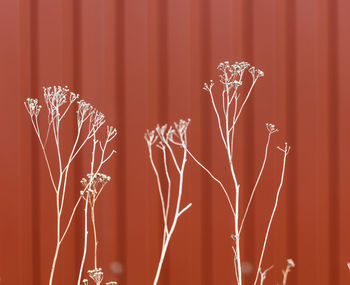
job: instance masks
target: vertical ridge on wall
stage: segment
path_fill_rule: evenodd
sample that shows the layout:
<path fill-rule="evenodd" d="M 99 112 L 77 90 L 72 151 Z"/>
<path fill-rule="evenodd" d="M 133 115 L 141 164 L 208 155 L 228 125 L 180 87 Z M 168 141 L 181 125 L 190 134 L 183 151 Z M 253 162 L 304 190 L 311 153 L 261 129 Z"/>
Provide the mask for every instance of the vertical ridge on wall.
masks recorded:
<path fill-rule="evenodd" d="M 117 217 L 118 225 L 117 232 L 119 239 L 117 247 L 117 260 L 120 260 L 121 267 L 122 271 L 118 280 L 121 284 L 125 284 L 127 279 L 126 263 L 127 255 L 126 219 L 127 212 L 126 207 L 126 191 L 122 189 L 126 189 L 126 154 L 121 151 L 126 149 L 126 131 L 125 92 L 126 88 L 125 75 L 126 66 L 125 59 L 125 38 L 125 26 L 126 22 L 125 17 L 125 0 L 115 1 L 115 19 L 116 31 L 115 35 L 116 57 L 116 76 L 115 89 L 117 92 L 116 116 L 118 133 L 118 146 L 120 149 L 117 161 L 117 166 L 118 172 L 117 179 L 118 179 L 116 192 L 118 190 L 117 213 Z"/>
<path fill-rule="evenodd" d="M 337 235 L 332 239 L 339 244 L 328 244 L 330 255 L 333 261 L 333 247 L 337 252 L 334 258 L 339 258 L 335 262 L 338 266 L 337 271 L 339 284 L 346 284 L 350 283 L 350 272 L 347 263 L 350 262 L 350 242 L 349 219 L 350 215 L 349 196 L 350 183 L 349 178 L 350 137 L 349 116 L 349 72 L 350 58 L 349 51 L 350 45 L 348 33 L 349 29 L 349 21 L 348 12 L 350 8 L 350 1 L 339 0 L 334 3 L 332 11 L 333 30 L 337 33 L 334 37 L 333 49 L 332 53 L 337 53 L 336 58 L 328 57 L 332 65 L 331 72 L 336 68 L 336 75 L 335 82 L 329 80 L 330 86 L 337 85 L 335 94 L 331 87 L 327 90 L 330 102 L 334 96 L 337 96 L 337 107 L 333 106 L 334 102 L 332 104 L 335 120 L 331 116 L 329 119 L 329 129 L 333 126 L 337 128 L 337 141 L 338 145 L 333 144 L 336 149 L 329 149 L 333 154 L 337 156 L 337 164 L 336 169 L 338 170 L 337 177 L 339 179 L 337 183 L 337 204 L 332 207 L 338 206 L 336 214 L 330 215 L 330 218 L 337 218 L 337 228 L 338 232 L 334 232 L 330 231 L 329 235 Z M 331 1 L 328 1 L 329 6 L 333 4 Z"/>
<path fill-rule="evenodd" d="M 199 40 L 200 44 L 198 57 L 199 73 L 198 92 L 202 93 L 199 101 L 200 115 L 200 127 L 201 125 L 200 136 L 201 146 L 200 151 L 201 153 L 200 158 L 209 169 L 212 165 L 212 149 L 211 136 L 212 126 L 211 126 L 209 114 L 211 114 L 207 94 L 203 94 L 202 88 L 204 83 L 205 82 L 209 81 L 211 72 L 207 67 L 211 64 L 212 60 L 210 43 L 212 39 L 211 29 L 210 29 L 212 22 L 210 11 L 212 4 L 211 0 L 205 0 L 203 1 L 195 1 L 196 7 L 200 12 L 198 17 L 199 25 Z M 211 218 L 212 212 L 211 191 L 214 190 L 209 182 L 210 180 L 206 173 L 202 173 L 200 184 L 206 195 L 203 195 L 201 210 L 202 220 L 202 230 L 201 235 L 203 240 L 202 245 L 202 249 L 203 255 L 199 262 L 201 263 L 203 277 L 202 281 L 204 285 L 208 285 L 213 283 L 213 244 L 212 246 L 213 227 Z"/>
<path fill-rule="evenodd" d="M 82 37 L 81 32 L 82 32 L 81 25 L 82 18 L 81 14 L 82 4 L 80 0 L 75 0 L 71 6 L 72 14 L 72 25 L 71 27 L 73 36 L 72 43 L 73 65 L 72 85 L 74 86 L 74 92 L 81 93 L 82 82 L 81 75 L 81 60 L 82 62 L 81 53 L 82 49 L 81 48 Z M 74 230 L 75 244 L 75 252 L 76 256 L 75 261 L 75 268 L 76 272 L 79 272 L 80 266 L 80 259 L 82 247 L 81 244 L 81 237 L 80 239 L 81 232 L 80 230 L 83 224 L 81 220 L 77 219 Z M 74 170 L 77 174 L 82 172 L 82 161 L 81 157 L 77 157 L 74 166 Z M 78 187 L 80 183 L 79 180 L 74 183 Z M 74 198 L 78 198 L 79 193 L 78 190 Z M 82 93 L 82 97 L 84 96 Z"/>
<path fill-rule="evenodd" d="M 288 226 L 287 231 L 288 245 L 287 250 L 288 258 L 293 258 L 298 265 L 299 252 L 297 246 L 297 222 L 295 212 L 297 208 L 297 193 L 296 189 L 297 171 L 296 167 L 297 163 L 297 159 L 295 155 L 293 157 L 293 151 L 298 149 L 298 145 L 296 143 L 296 127 L 295 123 L 296 117 L 296 102 L 297 98 L 296 93 L 296 52 L 296 1 L 287 1 L 284 7 L 286 26 L 285 49 L 286 63 L 284 72 L 286 80 L 286 86 L 285 90 L 286 104 L 285 108 L 286 112 L 286 118 L 287 138 L 286 140 L 293 148 L 290 155 L 288 163 L 288 170 L 286 173 L 287 209 L 287 218 Z M 297 283 L 297 274 L 290 274 L 289 281 L 293 284 Z"/>
<path fill-rule="evenodd" d="M 200 10 L 199 19 L 199 32 L 200 50 L 198 58 L 199 74 L 198 92 L 202 93 L 200 98 L 200 118 L 202 129 L 201 127 L 200 139 L 201 143 L 200 156 L 201 160 L 207 165 L 208 169 L 212 167 L 212 145 L 211 132 L 212 128 L 209 113 L 211 116 L 211 110 L 208 103 L 209 103 L 207 94 L 203 94 L 202 88 L 205 81 L 206 83 L 210 78 L 211 71 L 207 68 L 212 61 L 211 51 L 211 47 L 210 43 L 212 39 L 212 34 L 210 28 L 212 24 L 212 18 L 210 12 L 211 6 L 214 4 L 209 0 L 205 0 L 203 1 L 196 1 L 196 8 Z M 202 271 L 205 275 L 202 280 L 204 285 L 208 285 L 214 283 L 213 276 L 213 228 L 211 216 L 212 216 L 212 194 L 213 188 L 209 182 L 210 180 L 206 173 L 202 173 L 201 178 L 201 187 L 209 199 L 202 199 L 203 204 L 201 208 L 201 213 L 203 222 L 201 235 L 203 240 L 202 247 L 203 256 L 202 257 Z"/>
<path fill-rule="evenodd" d="M 340 282 L 340 272 L 341 265 L 339 262 L 339 256 L 340 252 L 339 247 L 340 243 L 339 236 L 339 183 L 339 131 L 339 116 L 338 114 L 339 110 L 338 106 L 339 102 L 339 90 L 338 86 L 339 82 L 338 45 L 338 0 L 333 1 L 328 1 L 328 23 L 329 27 L 328 32 L 328 68 L 329 82 L 328 86 L 329 106 L 329 119 L 333 122 L 328 125 L 329 131 L 328 135 L 329 143 L 328 156 L 329 154 L 328 162 L 333 166 L 329 168 L 329 183 L 328 187 L 329 195 L 330 220 L 329 243 L 329 247 L 332 248 L 332 256 L 333 262 L 330 263 L 330 271 L 333 273 L 329 282 L 336 284 L 344 284 Z"/>
<path fill-rule="evenodd" d="M 33 284 L 40 284 L 41 269 L 42 263 L 41 264 L 40 241 L 40 232 L 39 227 L 41 219 L 40 218 L 40 199 L 38 194 L 40 193 L 39 183 L 40 171 L 38 166 L 39 164 L 38 160 L 39 150 L 38 152 L 37 138 L 34 132 L 32 132 L 31 141 L 32 148 L 31 149 L 32 155 L 31 159 L 32 165 L 32 169 L 36 169 L 38 171 L 32 171 L 31 183 L 32 199 L 32 212 L 33 238 L 32 236 L 33 246 L 32 248 L 33 252 L 32 258 L 33 270 Z M 30 42 L 29 50 L 30 49 L 30 98 L 36 98 L 38 94 L 38 18 L 38 4 L 37 0 L 33 0 L 28 7 L 23 0 L 22 4 L 27 6 L 29 10 Z"/>

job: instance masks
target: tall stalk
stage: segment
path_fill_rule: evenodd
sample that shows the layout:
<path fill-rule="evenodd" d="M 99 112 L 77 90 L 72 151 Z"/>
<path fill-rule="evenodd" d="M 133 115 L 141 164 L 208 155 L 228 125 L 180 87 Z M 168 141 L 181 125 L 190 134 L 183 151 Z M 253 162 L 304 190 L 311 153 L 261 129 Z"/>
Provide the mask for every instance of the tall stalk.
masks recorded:
<path fill-rule="evenodd" d="M 254 186 L 250 194 L 250 198 L 242 217 L 240 215 L 240 208 L 241 204 L 240 197 L 241 187 L 236 172 L 236 166 L 233 160 L 235 134 L 235 128 L 243 109 L 247 102 L 258 79 L 265 75 L 262 71 L 253 67 L 249 68 L 249 64 L 245 62 L 236 63 L 232 65 L 227 62 L 220 63 L 217 69 L 221 72 L 220 77 L 220 83 L 222 84 L 221 99 L 221 106 L 219 107 L 213 91 L 214 83 L 211 79 L 209 84 L 205 83 L 203 89 L 209 93 L 212 105 L 216 118 L 219 130 L 220 138 L 224 146 L 228 161 L 229 170 L 233 183 L 232 195 L 231 196 L 221 181 L 209 170 L 190 152 L 188 152 L 195 162 L 207 172 L 215 182 L 219 184 L 224 193 L 231 210 L 233 217 L 233 232 L 232 236 L 234 243 L 232 247 L 233 252 L 235 277 L 237 285 L 243 285 L 242 274 L 241 247 L 240 243 L 241 237 L 241 232 L 252 201 L 264 169 L 268 154 L 270 139 L 272 134 L 278 131 L 273 124 L 267 123 L 268 137 L 265 149 L 264 159 Z M 284 175 L 285 160 L 290 148 L 286 145 L 286 149 L 283 150 L 285 154 L 284 158 L 282 175 L 280 184 L 275 201 L 275 205 L 266 234 L 262 252 L 258 267 L 257 277 L 261 271 L 262 260 L 266 246 L 266 242 L 273 218 L 277 207 L 279 194 L 281 189 Z M 245 96 L 241 95 L 240 88 L 243 83 L 243 77 L 247 69 L 252 76 L 251 84 Z M 242 102 L 238 98 L 243 97 Z"/>
<path fill-rule="evenodd" d="M 83 100 L 78 101 L 79 95 L 72 92 L 66 87 L 55 86 L 53 87 L 44 87 L 44 99 L 47 110 L 48 125 L 46 129 L 46 134 L 43 135 L 39 123 L 39 116 L 42 106 L 38 104 L 38 99 L 28 98 L 24 103 L 26 109 L 28 113 L 35 132 L 38 138 L 41 149 L 43 153 L 46 165 L 49 173 L 50 181 L 55 192 L 56 204 L 56 243 L 50 272 L 49 285 L 53 284 L 55 271 L 61 245 L 70 227 L 77 208 L 81 200 L 81 196 L 77 201 L 69 217 L 66 226 L 62 220 L 62 214 L 65 201 L 65 197 L 67 185 L 67 181 L 71 164 L 78 154 L 91 139 L 105 122 L 104 115 Z M 67 113 L 76 102 L 77 106 L 76 118 L 77 124 L 77 131 L 72 148 L 69 155 L 66 159 L 62 156 L 61 139 L 61 121 L 65 118 Z M 47 144 L 49 140 L 50 133 L 52 133 L 57 160 L 50 162 L 47 153 Z M 52 172 L 51 163 L 55 163 L 58 162 L 58 170 L 57 174 Z M 88 125 L 86 135 L 82 137 L 82 131 L 85 125 Z M 100 168 L 108 159 L 99 164 Z M 82 191 L 85 192 L 89 185 Z M 54 177 L 57 177 L 56 181 Z"/>
<path fill-rule="evenodd" d="M 191 207 L 191 203 L 181 209 L 181 204 L 183 189 L 183 183 L 185 166 L 187 161 L 187 128 L 189 124 L 189 121 L 180 120 L 180 123 L 174 123 L 174 127 L 170 126 L 167 130 L 167 125 L 160 126 L 158 125 L 154 130 L 146 132 L 145 139 L 148 147 L 149 157 L 153 170 L 156 176 L 157 184 L 161 202 L 164 226 L 163 231 L 162 248 L 155 276 L 153 281 L 153 285 L 158 283 L 160 275 L 171 238 L 175 230 L 179 217 Z M 171 176 L 168 169 L 168 158 L 167 153 L 169 153 L 172 161 L 178 173 L 178 188 L 177 195 L 175 198 L 175 208 L 172 222 L 168 220 L 171 201 Z M 165 199 L 165 194 L 163 191 L 159 172 L 153 158 L 152 146 L 155 144 L 162 151 L 165 174 L 168 185 L 167 190 L 167 198 Z M 181 162 L 179 164 L 179 160 L 176 156 L 173 147 L 177 147 L 182 151 Z"/>

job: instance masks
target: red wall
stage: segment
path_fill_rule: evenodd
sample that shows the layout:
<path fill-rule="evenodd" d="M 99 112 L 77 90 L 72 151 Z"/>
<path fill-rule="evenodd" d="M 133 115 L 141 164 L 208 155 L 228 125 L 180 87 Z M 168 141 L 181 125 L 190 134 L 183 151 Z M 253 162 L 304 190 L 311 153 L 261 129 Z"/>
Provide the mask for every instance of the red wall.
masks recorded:
<path fill-rule="evenodd" d="M 266 75 L 258 84 L 239 123 L 237 153 L 237 164 L 245 204 L 262 160 L 266 135 L 265 122 L 274 122 L 281 131 L 273 138 L 269 164 L 243 234 L 243 260 L 256 264 L 277 185 L 281 166 L 281 154 L 274 147 L 288 141 L 293 148 L 288 158 L 286 181 L 268 245 L 264 267 L 275 266 L 269 273 L 266 284 L 281 283 L 281 271 L 287 258 L 293 258 L 297 266 L 290 275 L 290 284 L 350 284 L 350 273 L 345 264 L 350 260 L 349 200 L 349 166 L 350 146 L 348 85 L 350 60 L 349 19 L 350 2 L 343 0 L 298 0 L 292 1 L 270 0 L 98 0 L 2 0 L 0 4 L 0 43 L 1 128 L 0 277 L 0 284 L 46 284 L 55 241 L 55 224 L 54 193 L 50 186 L 44 160 L 23 104 L 26 97 L 42 97 L 42 86 L 66 84 L 106 114 L 108 122 L 118 128 L 117 155 L 109 164 L 105 172 L 113 178 L 99 202 L 97 216 L 100 239 L 100 259 L 108 280 L 114 278 L 122 284 L 151 284 L 160 252 L 162 230 L 160 204 L 154 177 L 148 159 L 143 133 L 157 123 L 171 122 L 180 118 L 192 118 L 189 130 L 189 148 L 211 169 L 226 181 L 226 167 L 222 162 L 224 154 L 207 94 L 202 89 L 202 82 L 217 78 L 216 65 L 223 60 L 246 60 L 261 68 Z M 193 207 L 182 217 L 172 241 L 160 284 L 233 284 L 233 264 L 231 248 L 232 219 L 222 193 L 191 160 L 186 169 L 184 203 L 192 201 Z M 82 250 L 82 208 L 64 244 L 59 261 L 55 284 L 75 284 Z M 86 173 L 88 153 L 79 158 L 72 170 L 70 190 L 66 206 L 69 211 L 79 193 L 79 179 Z M 71 117 L 65 125 L 64 139 L 67 144 L 73 139 L 74 123 Z M 113 275 L 109 265 L 118 261 L 124 269 L 120 275 Z"/>

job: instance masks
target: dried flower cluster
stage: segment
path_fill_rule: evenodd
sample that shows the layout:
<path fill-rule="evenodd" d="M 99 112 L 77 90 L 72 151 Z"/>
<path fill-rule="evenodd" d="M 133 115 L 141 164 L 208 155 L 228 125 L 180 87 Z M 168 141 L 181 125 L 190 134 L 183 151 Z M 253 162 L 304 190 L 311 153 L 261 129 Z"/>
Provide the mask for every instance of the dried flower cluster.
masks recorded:
<path fill-rule="evenodd" d="M 36 98 L 28 98 L 24 103 L 39 141 L 49 173 L 51 181 L 56 197 L 56 219 L 57 230 L 56 247 L 52 263 L 50 275 L 49 285 L 53 284 L 54 275 L 57 259 L 59 255 L 61 245 L 69 229 L 74 216 L 81 200 L 85 199 L 84 193 L 92 193 L 94 203 L 105 185 L 110 179 L 110 177 L 99 172 L 102 167 L 116 151 L 113 150 L 107 157 L 105 154 L 108 143 L 112 141 L 117 133 L 114 127 L 107 126 L 107 138 L 103 144 L 96 138 L 97 132 L 105 122 L 105 118 L 103 114 L 94 108 L 91 104 L 87 103 L 83 100 L 78 101 L 79 95 L 70 91 L 68 87 L 54 86 L 53 87 L 43 87 L 43 94 L 48 116 L 48 126 L 46 130 L 46 135 L 42 137 L 42 132 L 38 118 L 41 108 Z M 67 222 L 62 219 L 63 207 L 66 195 L 68 175 L 72 161 L 89 141 L 93 142 L 94 149 L 91 164 L 93 172 L 88 175 L 88 181 L 85 177 L 82 181 L 85 188 L 76 203 Z M 62 120 L 75 102 L 77 103 L 77 132 L 72 149 L 66 159 L 62 155 L 60 131 Z M 47 149 L 46 145 L 50 134 L 50 130 L 52 130 L 54 145 L 57 153 L 58 161 L 50 161 L 46 153 Z M 99 143 L 101 154 L 101 158 L 94 169 L 95 157 L 95 145 Z M 88 133 L 84 138 L 82 131 L 86 121 L 88 121 Z M 53 173 L 51 165 L 58 162 L 58 173 Z M 81 283 L 81 274 L 85 259 L 84 255 L 77 284 Z M 85 278 L 82 283 L 87 284 L 87 280 Z M 84 250 L 86 244 L 84 241 Z"/>
<path fill-rule="evenodd" d="M 88 274 L 91 279 L 97 284 L 95 285 L 100 285 L 103 279 L 103 273 L 101 268 L 95 268 L 97 269 L 89 270 L 88 269 Z"/>
<path fill-rule="evenodd" d="M 267 158 L 271 135 L 279 131 L 274 124 L 266 123 L 268 133 L 263 162 L 253 188 L 250 192 L 250 198 L 248 204 L 242 208 L 240 197 L 241 187 L 237 174 L 236 165 L 233 161 L 235 128 L 238 120 L 245 106 L 258 79 L 264 76 L 264 72 L 246 62 L 235 62 L 233 65 L 226 61 L 219 64 L 217 69 L 220 73 L 219 80 L 222 86 L 221 95 L 219 99 L 214 95 L 214 81 L 211 79 L 209 83 L 205 83 L 203 89 L 209 93 L 211 101 L 216 117 L 221 138 L 227 155 L 230 172 L 234 186 L 232 190 L 234 198 L 233 200 L 222 182 L 218 179 L 201 163 L 195 157 L 192 153 L 188 151 L 189 155 L 194 159 L 196 163 L 204 169 L 211 177 L 215 181 L 219 184 L 224 193 L 234 219 L 232 239 L 234 243 L 232 247 L 234 256 L 235 276 L 238 285 L 242 285 L 242 277 L 241 246 L 240 244 L 242 229 L 255 193 L 264 169 Z M 289 152 L 290 148 L 286 143 L 284 148 L 277 147 L 283 152 L 283 160 L 281 178 L 280 183 L 277 190 L 274 207 L 268 224 L 256 274 L 254 285 L 256 285 L 260 275 L 260 285 L 266 278 L 266 274 L 269 269 L 262 271 L 262 262 L 271 225 L 275 214 L 284 177 L 286 158 Z M 238 92 L 243 84 L 246 69 L 252 76 L 251 84 L 245 96 Z M 240 214 L 240 208 L 245 209 L 242 216 Z M 220 101 L 222 106 L 219 106 L 218 100 Z"/>
<path fill-rule="evenodd" d="M 163 219 L 164 224 L 163 239 L 161 254 L 153 284 L 156 285 L 158 282 L 163 263 L 168 247 L 171 238 L 177 223 L 180 216 L 191 207 L 191 203 L 181 209 L 181 201 L 183 190 L 183 182 L 187 153 L 187 130 L 190 122 L 189 118 L 188 120 L 181 120 L 172 126 L 165 125 L 161 126 L 157 125 L 155 129 L 150 131 L 146 130 L 145 138 L 148 148 L 150 161 L 157 180 L 157 184 L 161 202 Z M 164 175 L 166 178 L 168 186 L 166 191 L 164 191 L 160 181 L 160 175 L 153 158 L 153 145 L 156 145 L 157 148 L 161 149 L 163 156 L 163 166 L 165 171 Z M 172 186 L 170 173 L 168 169 L 169 161 L 167 153 L 170 153 L 171 160 L 175 166 L 178 173 L 178 187 L 176 199 L 171 200 L 171 192 Z M 177 147 L 182 152 L 182 156 L 180 160 L 176 157 L 173 147 Z M 175 204 L 173 216 L 169 214 L 172 202 Z M 174 217 L 171 221 L 169 216 Z"/>

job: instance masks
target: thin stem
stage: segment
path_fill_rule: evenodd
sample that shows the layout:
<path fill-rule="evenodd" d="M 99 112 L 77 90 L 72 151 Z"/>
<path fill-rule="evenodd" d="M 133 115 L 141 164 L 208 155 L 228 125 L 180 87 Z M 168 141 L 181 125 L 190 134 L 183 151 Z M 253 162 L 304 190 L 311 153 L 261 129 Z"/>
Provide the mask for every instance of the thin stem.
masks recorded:
<path fill-rule="evenodd" d="M 94 264 L 96 270 L 97 268 L 97 250 L 98 244 L 97 235 L 95 219 L 95 203 L 96 201 L 93 197 L 93 200 L 91 206 L 90 205 L 91 219 L 93 228 L 94 236 Z"/>
<path fill-rule="evenodd" d="M 88 202 L 89 196 L 89 192 L 87 192 L 87 195 L 85 199 L 84 216 L 84 247 L 82 259 L 80 267 L 79 274 L 78 278 L 77 285 L 80 285 L 81 283 L 82 274 L 85 262 L 87 250 L 87 239 L 88 235 L 87 222 Z"/>
<path fill-rule="evenodd" d="M 203 169 L 209 174 L 211 178 L 219 184 L 224 193 L 231 210 L 233 214 L 234 216 L 235 214 L 235 212 L 232 203 L 228 194 L 224 186 L 221 181 L 214 176 L 203 164 L 199 162 L 193 154 L 187 149 L 187 151 L 191 158 Z"/>
<path fill-rule="evenodd" d="M 165 208 L 164 199 L 163 195 L 162 190 L 159 173 L 158 172 L 153 160 L 152 149 L 151 145 L 148 145 L 149 154 L 149 158 L 154 172 L 156 176 L 157 184 L 160 198 L 162 207 L 162 211 L 164 223 L 165 230 L 168 231 L 167 228 L 167 222 L 165 218 L 166 211 Z"/>
<path fill-rule="evenodd" d="M 217 110 L 213 96 L 212 91 L 212 89 L 209 89 L 209 93 L 211 98 L 211 102 L 215 112 L 217 119 L 218 124 L 221 137 L 223 142 L 226 148 L 226 142 L 223 134 L 223 130 L 222 129 L 220 116 Z"/>
<path fill-rule="evenodd" d="M 243 218 L 241 222 L 241 227 L 240 225 L 239 233 L 241 232 L 243 225 L 253 198 L 258 185 L 261 177 L 267 160 L 268 152 L 269 145 L 271 136 L 271 132 L 269 132 L 267 141 L 265 149 L 265 153 L 263 162 L 258 176 L 252 191 L 250 197 L 249 201 L 246 208 Z"/>
<path fill-rule="evenodd" d="M 254 285 L 256 285 L 256 283 L 258 279 L 258 274 L 260 270 L 261 272 L 262 259 L 263 261 L 264 254 L 266 247 L 267 241 L 272 223 L 278 204 L 280 193 L 283 183 L 284 179 L 286 162 L 286 158 L 288 154 L 289 148 L 288 150 L 287 145 L 284 151 L 283 165 L 282 170 L 280 182 L 276 196 L 274 207 L 270 218 L 266 232 L 263 246 L 259 262 L 258 269 L 255 280 Z"/>
<path fill-rule="evenodd" d="M 247 101 L 250 96 L 252 90 L 257 80 L 257 79 L 258 78 L 254 79 L 249 91 L 248 92 L 246 97 L 239 111 L 235 120 L 235 122 L 237 121 Z"/>

